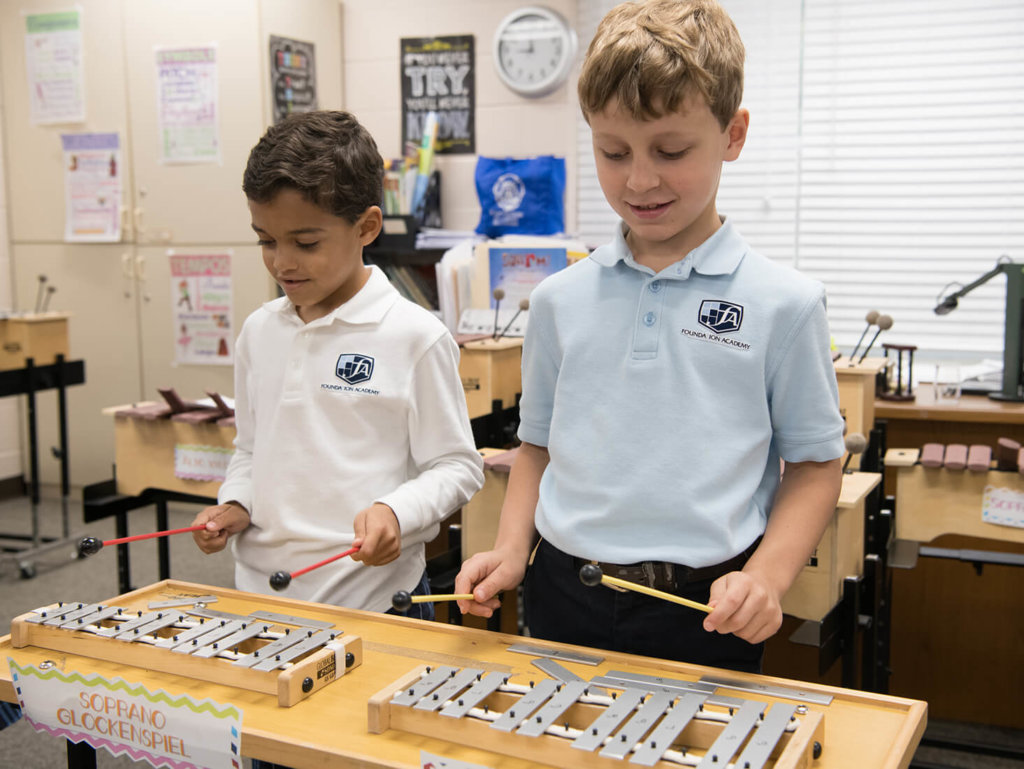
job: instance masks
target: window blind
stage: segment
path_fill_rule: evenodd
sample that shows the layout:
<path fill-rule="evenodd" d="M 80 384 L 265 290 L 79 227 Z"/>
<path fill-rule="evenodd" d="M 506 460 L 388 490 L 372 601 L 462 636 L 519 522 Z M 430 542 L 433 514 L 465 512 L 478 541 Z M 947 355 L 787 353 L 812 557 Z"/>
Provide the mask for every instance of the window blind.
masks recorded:
<path fill-rule="evenodd" d="M 871 308 L 893 316 L 895 325 L 878 340 L 911 345 L 936 356 L 999 357 L 1002 353 L 1005 281 L 1001 276 L 971 292 L 949 316 L 937 317 L 931 311 L 950 283 L 965 285 L 992 269 L 1003 254 L 1024 263 L 1024 9 L 1019 0 L 979 0 L 968 5 L 950 0 L 723 0 L 748 48 L 744 105 L 751 111 L 750 137 L 739 161 L 724 166 L 718 211 L 730 216 L 757 250 L 825 282 L 829 294 L 829 322 L 839 348 L 851 349 L 865 327 L 864 316 Z M 605 242 L 616 219 L 599 193 L 586 123 L 579 119 L 579 228 L 585 241 Z M 616 3 L 605 0 L 579 0 L 579 37 L 589 41 L 602 15 Z"/>

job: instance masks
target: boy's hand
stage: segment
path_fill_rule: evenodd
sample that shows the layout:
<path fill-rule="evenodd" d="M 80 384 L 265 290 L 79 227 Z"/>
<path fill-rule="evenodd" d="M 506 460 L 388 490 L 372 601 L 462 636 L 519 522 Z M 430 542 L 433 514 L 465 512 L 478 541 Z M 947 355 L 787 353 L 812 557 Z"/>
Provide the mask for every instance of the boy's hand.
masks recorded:
<path fill-rule="evenodd" d="M 233 534 L 240 532 L 249 526 L 251 521 L 248 511 L 238 503 L 233 502 L 211 506 L 201 510 L 193 521 L 192 525 L 206 525 L 206 530 L 193 532 L 193 539 L 202 552 L 209 554 L 223 550 L 229 537 Z"/>
<path fill-rule="evenodd" d="M 351 546 L 361 548 L 351 556 L 352 560 L 359 561 L 369 566 L 377 566 L 386 564 L 398 558 L 401 553 L 401 532 L 397 517 L 390 507 L 381 503 L 376 503 L 357 514 L 353 523 L 355 538 Z"/>
<path fill-rule="evenodd" d="M 522 558 L 511 557 L 499 549 L 475 554 L 464 563 L 454 582 L 454 593 L 459 594 L 473 593 L 475 601 L 457 600 L 461 612 L 489 618 L 502 605 L 497 593 L 514 588 L 520 584 L 525 574 L 526 563 Z"/>
<path fill-rule="evenodd" d="M 704 621 L 703 627 L 707 632 L 731 633 L 752 644 L 762 642 L 776 633 L 781 626 L 782 621 L 781 598 L 766 582 L 746 572 L 736 571 L 724 575 L 712 584 L 708 604 L 714 609 Z"/>

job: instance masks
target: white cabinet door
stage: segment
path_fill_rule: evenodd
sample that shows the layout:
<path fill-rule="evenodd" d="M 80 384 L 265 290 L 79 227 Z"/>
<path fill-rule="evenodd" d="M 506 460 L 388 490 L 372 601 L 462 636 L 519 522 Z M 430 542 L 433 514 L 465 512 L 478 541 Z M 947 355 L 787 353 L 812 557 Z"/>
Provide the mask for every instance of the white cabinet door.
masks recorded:
<path fill-rule="evenodd" d="M 203 398 L 207 389 L 233 396 L 233 367 L 229 365 L 199 365 L 176 362 L 176 347 L 179 330 L 174 322 L 174 310 L 178 294 L 171 278 L 170 258 L 166 247 L 140 246 L 138 250 L 138 267 L 140 278 L 140 319 L 142 358 L 142 386 L 146 399 L 160 399 L 156 389 L 173 386 L 184 399 Z M 253 245 L 228 247 L 218 246 L 181 246 L 174 249 L 177 254 L 208 255 L 230 253 L 233 313 L 231 320 L 231 348 L 245 318 L 261 304 L 274 296 L 273 285 L 263 265 L 258 248 Z"/>
<path fill-rule="evenodd" d="M 137 241 L 146 244 L 234 244 L 251 242 L 251 231 L 240 183 L 247 155 L 264 130 L 262 49 L 256 0 L 131 0 L 124 5 L 128 95 L 136 194 Z M 156 51 L 160 48 L 211 47 L 216 49 L 217 96 L 215 105 L 220 147 L 219 163 L 161 163 L 161 133 L 159 125 Z"/>
<path fill-rule="evenodd" d="M 121 245 L 16 244 L 12 255 L 19 266 L 15 288 L 17 305 L 30 308 L 34 306 L 40 274 L 47 276 L 47 284 L 57 289 L 50 298 L 48 309 L 69 312 L 69 343 L 71 359 L 85 361 L 85 383 L 67 388 L 70 472 L 72 484 L 77 486 L 110 478 L 114 456 L 112 419 L 100 412 L 105 407 L 137 401 L 140 393 L 139 340 L 138 327 L 135 322 L 137 297 L 134 281 L 123 270 L 130 269 L 131 250 Z M 40 471 L 42 483 L 60 484 L 59 463 L 51 454 L 50 447 L 59 445 L 55 391 L 39 392 L 37 406 Z M 25 459 L 25 473 L 28 478 L 28 463 Z"/>
<path fill-rule="evenodd" d="M 51 0 L 20 0 L 16 2 L 0 2 L 0 72 L 2 76 L 4 135 L 11 239 L 16 242 L 62 242 L 64 235 L 64 174 L 60 135 L 64 133 L 118 132 L 122 146 L 122 179 L 131 179 L 130 155 L 125 149 L 127 121 L 122 33 L 121 3 L 108 0 L 78 0 L 74 3 L 56 4 Z M 45 13 L 74 7 L 81 8 L 86 119 L 84 123 L 52 125 L 32 125 L 30 120 L 29 86 L 26 69 L 26 25 L 23 13 Z M 130 202 L 130 191 L 125 188 L 123 201 Z M 125 233 L 125 240 L 131 240 L 131 233 Z"/>

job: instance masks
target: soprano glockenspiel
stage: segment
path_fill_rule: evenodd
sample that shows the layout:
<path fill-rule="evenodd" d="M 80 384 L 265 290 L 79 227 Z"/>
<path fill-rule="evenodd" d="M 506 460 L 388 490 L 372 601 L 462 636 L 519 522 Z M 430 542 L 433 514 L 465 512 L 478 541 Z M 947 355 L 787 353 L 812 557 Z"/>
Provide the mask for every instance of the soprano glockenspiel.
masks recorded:
<path fill-rule="evenodd" d="M 18 616 L 11 623 L 12 647 L 36 646 L 276 695 L 280 706 L 290 707 L 362 663 L 362 643 L 359 636 L 348 635 L 326 622 L 261 612 L 243 616 L 205 609 L 144 611 L 131 611 L 103 604 L 60 603 Z"/>
<path fill-rule="evenodd" d="M 529 686 L 512 683 L 507 675 L 475 669 L 441 666 L 421 667 L 381 691 L 369 700 L 368 727 L 373 734 L 395 729 L 463 744 L 486 745 L 488 750 L 551 766 L 620 769 L 628 764 L 655 767 L 692 766 L 701 769 L 749 769 L 806 767 L 821 754 L 825 716 L 793 701 L 744 699 L 717 694 L 714 686 L 658 679 L 621 681 L 607 676 L 591 681 L 580 680 L 560 682 L 547 678 Z"/>

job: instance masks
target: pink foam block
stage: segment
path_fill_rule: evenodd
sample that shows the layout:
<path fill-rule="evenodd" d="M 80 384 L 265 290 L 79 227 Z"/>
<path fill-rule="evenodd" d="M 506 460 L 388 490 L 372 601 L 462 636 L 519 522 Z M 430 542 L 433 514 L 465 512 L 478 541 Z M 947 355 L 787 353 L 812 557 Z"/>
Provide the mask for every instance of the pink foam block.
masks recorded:
<path fill-rule="evenodd" d="M 942 466 L 945 452 L 945 445 L 938 443 L 928 443 L 923 446 L 920 457 L 920 463 L 926 467 L 936 468 Z"/>
<path fill-rule="evenodd" d="M 967 460 L 967 466 L 970 471 L 975 472 L 988 472 L 991 466 L 992 454 L 992 450 L 990 446 L 977 444 L 970 447 Z"/>
<path fill-rule="evenodd" d="M 944 468 L 956 470 L 962 470 L 966 467 L 968 455 L 968 450 L 966 445 L 962 444 L 949 444 L 946 448 L 944 459 Z"/>

